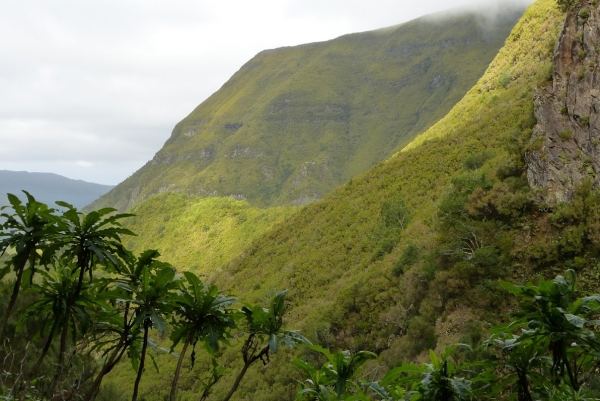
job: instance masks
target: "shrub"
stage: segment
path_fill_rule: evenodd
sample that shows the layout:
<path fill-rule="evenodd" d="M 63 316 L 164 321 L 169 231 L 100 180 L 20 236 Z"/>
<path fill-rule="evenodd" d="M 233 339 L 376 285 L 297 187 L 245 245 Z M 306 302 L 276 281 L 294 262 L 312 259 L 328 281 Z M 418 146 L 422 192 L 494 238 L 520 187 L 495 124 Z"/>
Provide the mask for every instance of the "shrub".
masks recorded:
<path fill-rule="evenodd" d="M 590 125 L 589 118 L 591 117 L 587 116 L 581 116 L 580 119 L 580 124 L 585 127 L 589 127 Z"/>
<path fill-rule="evenodd" d="M 394 266 L 392 272 L 395 276 L 399 276 L 403 274 L 405 268 L 412 266 L 418 260 L 419 256 L 419 249 L 416 244 L 410 243 L 404 250 L 401 256 Z"/>
<path fill-rule="evenodd" d="M 557 3 L 561 11 L 565 12 L 570 9 L 575 5 L 576 1 L 577 0 L 557 0 Z"/>
<path fill-rule="evenodd" d="M 493 156 L 491 152 L 487 152 L 487 151 L 482 153 L 473 155 L 469 157 L 465 160 L 465 167 L 470 170 L 475 170 L 483 166 L 483 164 Z"/>
<path fill-rule="evenodd" d="M 573 137 L 573 133 L 570 131 L 568 130 L 564 130 L 559 133 L 559 137 L 560 137 L 562 141 L 567 141 L 572 139 Z"/>
<path fill-rule="evenodd" d="M 399 227 L 402 229 L 407 226 L 410 219 L 409 211 L 403 200 L 399 198 L 397 198 L 384 202 L 381 208 L 381 216 L 384 222 L 385 226 L 390 227 Z"/>

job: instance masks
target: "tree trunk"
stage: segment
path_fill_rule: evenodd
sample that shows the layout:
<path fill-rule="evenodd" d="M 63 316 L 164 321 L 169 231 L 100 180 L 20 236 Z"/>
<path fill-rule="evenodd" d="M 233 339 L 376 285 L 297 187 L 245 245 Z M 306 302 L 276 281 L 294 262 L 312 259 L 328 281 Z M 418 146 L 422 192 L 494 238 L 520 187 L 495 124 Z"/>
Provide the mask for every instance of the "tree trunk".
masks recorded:
<path fill-rule="evenodd" d="M 561 345 L 560 343 L 563 362 L 566 366 L 570 382 L 572 387 L 576 392 L 579 391 L 579 385 L 575 376 L 572 368 L 568 359 L 566 348 L 565 340 L 561 340 Z"/>
<path fill-rule="evenodd" d="M 4 331 L 7 324 L 9 318 L 16 303 L 20 289 L 20 287 L 24 270 L 27 261 L 27 257 L 20 266 L 17 266 L 17 275 L 10 301 L 2 321 L 0 328 L 0 345 L 4 340 Z"/>
<path fill-rule="evenodd" d="M 67 339 L 68 335 L 69 323 L 69 314 L 67 308 L 67 313 L 64 320 L 63 325 L 63 329 L 61 335 L 60 344 L 59 357 L 57 366 L 57 370 L 51 386 L 52 392 L 51 396 L 56 393 L 57 388 L 58 389 L 62 375 L 63 368 L 64 362 L 64 358 L 66 351 Z"/>
<path fill-rule="evenodd" d="M 223 400 L 224 401 L 228 401 L 237 390 L 238 387 L 248 368 L 255 362 L 263 357 L 268 354 L 269 346 L 265 346 L 257 355 L 252 356 L 248 358 L 246 354 L 244 354 L 245 361 L 244 366 L 236 378 L 233 386 L 229 392 Z M 252 340 L 253 334 L 247 340 L 247 344 Z"/>
<path fill-rule="evenodd" d="M 145 321 L 144 326 L 144 333 L 143 344 L 141 354 L 139 367 L 136 379 L 134 386 L 133 396 L 132 397 L 132 401 L 136 401 L 138 396 L 138 390 L 141 379 L 143 373 L 146 353 L 147 348 L 148 338 L 149 325 Z"/>
<path fill-rule="evenodd" d="M 223 401 L 227 401 L 230 400 L 230 399 L 237 389 L 241 381 L 250 365 L 255 361 L 253 360 L 250 361 L 244 364 L 244 366 L 236 378 L 236 379 L 233 386 L 232 387 L 229 392 L 223 400 Z"/>
<path fill-rule="evenodd" d="M 200 399 L 198 400 L 201 401 L 206 401 L 206 400 L 210 394 L 211 391 L 213 386 L 219 381 L 222 376 L 218 376 L 213 374 L 211 378 L 204 389 Z"/>
<path fill-rule="evenodd" d="M 109 373 L 120 360 L 122 356 L 129 346 L 128 339 L 130 328 L 128 321 L 129 307 L 131 303 L 127 302 L 123 317 L 123 332 L 115 349 L 92 384 L 90 389 L 86 395 L 86 400 L 90 401 L 94 401 L 98 393 L 104 376 Z"/>
<path fill-rule="evenodd" d="M 526 370 L 520 368 L 515 364 L 514 366 L 517 373 L 518 379 L 518 392 L 517 396 L 519 401 L 533 401 L 532 395 L 529 390 L 529 382 L 527 376 Z"/>
<path fill-rule="evenodd" d="M 30 380 L 36 375 L 41 365 L 47 354 L 52 343 L 53 338 L 56 330 L 59 324 L 59 320 L 57 318 L 54 322 L 44 347 L 36 363 L 30 372 L 28 376 Z"/>
<path fill-rule="evenodd" d="M 182 365 L 188 346 L 191 341 L 192 335 L 193 333 L 191 332 L 186 339 L 181 352 L 176 369 L 172 383 L 170 395 L 170 401 L 175 401 L 176 393 L 177 389 L 177 385 L 179 378 L 180 372 Z"/>
<path fill-rule="evenodd" d="M 127 347 L 123 344 L 124 342 L 122 337 L 111 355 L 103 366 L 97 377 L 94 380 L 90 388 L 87 393 L 86 398 L 88 400 L 93 401 L 97 395 L 102 381 L 104 376 L 110 372 L 118 362 L 123 354 Z"/>

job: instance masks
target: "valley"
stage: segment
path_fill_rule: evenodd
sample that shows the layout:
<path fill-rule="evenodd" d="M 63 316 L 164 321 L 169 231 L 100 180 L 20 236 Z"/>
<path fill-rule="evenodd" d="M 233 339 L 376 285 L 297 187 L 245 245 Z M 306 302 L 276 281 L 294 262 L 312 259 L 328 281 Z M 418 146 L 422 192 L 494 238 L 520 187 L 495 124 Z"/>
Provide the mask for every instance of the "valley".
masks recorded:
<path fill-rule="evenodd" d="M 107 227 L 124 232 L 113 238 L 116 262 L 106 255 L 95 258 L 98 293 L 105 291 L 119 322 L 131 320 L 131 328 L 91 334 L 74 343 L 71 364 L 105 368 L 111 357 L 96 350 L 90 361 L 74 352 L 97 339 L 120 338 L 122 360 L 116 359 L 94 399 L 117 401 L 129 399 L 174 399 L 172 372 L 178 371 L 177 400 L 241 400 L 530 400 L 599 399 L 598 342 L 600 235 L 595 80 L 599 54 L 595 46 L 600 8 L 595 0 L 566 1 L 538 0 L 524 11 L 508 10 L 491 29 L 482 29 L 482 16 L 471 14 L 434 21 L 427 17 L 385 30 L 343 36 L 332 41 L 262 52 L 240 69 L 221 89 L 178 124 L 162 149 L 138 172 L 84 209 L 93 225 L 110 214 L 94 215 L 91 210 L 106 205 L 134 215 L 118 215 Z M 142 309 L 150 287 L 157 293 L 172 284 L 177 305 L 191 305 L 190 297 L 222 296 L 223 314 L 238 322 L 204 335 L 183 337 L 181 309 Z M 126 351 L 127 329 L 139 341 Z M 191 346 L 194 356 L 179 360 L 178 355 Z M 9 287 L 4 286 L 2 302 L 7 303 Z"/>

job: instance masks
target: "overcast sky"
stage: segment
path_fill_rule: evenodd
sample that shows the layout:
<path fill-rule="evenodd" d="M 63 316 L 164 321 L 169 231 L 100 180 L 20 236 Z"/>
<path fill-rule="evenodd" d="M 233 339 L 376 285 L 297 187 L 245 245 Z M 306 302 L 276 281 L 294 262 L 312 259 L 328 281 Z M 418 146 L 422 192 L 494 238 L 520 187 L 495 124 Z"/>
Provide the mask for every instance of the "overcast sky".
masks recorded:
<path fill-rule="evenodd" d="M 0 1 L 0 169 L 27 171 L 52 172 L 72 178 L 105 184 L 118 184 L 154 156 L 168 138 L 174 125 L 214 92 L 247 61 L 261 50 L 331 39 L 347 33 L 365 31 L 398 24 L 427 14 L 475 2 L 467 0 L 211 0 L 104 0 L 100 1 L 62 0 Z M 491 10 L 507 0 L 480 0 Z M 511 0 L 528 4 L 533 0 Z"/>

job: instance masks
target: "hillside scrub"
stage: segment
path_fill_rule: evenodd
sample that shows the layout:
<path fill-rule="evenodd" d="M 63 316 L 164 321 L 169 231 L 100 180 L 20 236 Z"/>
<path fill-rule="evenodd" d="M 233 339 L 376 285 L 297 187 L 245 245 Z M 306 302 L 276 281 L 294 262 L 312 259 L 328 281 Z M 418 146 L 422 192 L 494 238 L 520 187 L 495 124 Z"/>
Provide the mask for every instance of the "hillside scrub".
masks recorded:
<path fill-rule="evenodd" d="M 183 194 L 165 193 L 150 198 L 131 210 L 134 216 L 127 220 L 128 226 L 139 235 L 126 240 L 126 246 L 136 252 L 140 252 L 145 249 L 160 249 L 173 265 L 184 266 L 197 274 L 211 274 L 215 268 L 221 268 L 271 228 L 296 211 L 296 207 L 275 207 L 264 209 L 256 208 L 244 201 L 239 201 L 232 198 L 205 198 L 191 197 Z"/>
<path fill-rule="evenodd" d="M 471 284 L 456 281 L 460 301 L 433 302 L 439 292 L 445 293 L 452 288 L 449 273 L 457 261 L 450 261 L 449 269 L 439 267 L 438 262 L 447 257 L 439 247 L 446 241 L 438 236 L 445 229 L 440 210 L 442 201 L 454 203 L 459 216 L 466 214 L 466 202 L 475 193 L 494 191 L 499 206 L 498 221 L 479 217 L 489 238 L 472 238 L 477 244 L 484 239 L 483 249 L 476 253 L 482 264 L 515 261 L 509 255 L 496 253 L 508 249 L 508 244 L 487 248 L 500 240 L 497 228 L 508 221 L 515 229 L 505 240 L 516 233 L 526 215 L 536 210 L 523 187 L 523 149 L 534 124 L 532 96 L 533 88 L 548 78 L 553 49 L 562 18 L 553 1 L 538 1 L 530 7 L 513 30 L 506 43 L 481 79 L 446 117 L 414 141 L 407 149 L 336 190 L 325 199 L 300 210 L 253 245 L 224 272 L 215 274 L 215 279 L 244 293 L 253 294 L 255 286 L 262 288 L 284 284 L 290 291 L 297 314 L 312 328 L 316 322 L 329 323 L 341 347 L 353 349 L 360 348 L 381 351 L 390 346 L 376 339 L 392 336 L 398 341 L 409 327 L 408 320 L 422 314 L 430 321 L 448 308 L 448 314 L 458 302 L 473 308 L 473 301 L 481 298 L 470 293 Z M 392 250 L 380 258 L 375 255 L 384 237 L 377 234 L 385 203 L 402 198 L 412 218 L 398 236 Z M 409 246 L 418 248 L 420 256 L 405 273 L 393 279 L 392 268 Z M 396 324 L 388 326 L 380 319 L 399 304 L 407 315 Z M 473 170 L 473 164 L 465 165 L 465 160 L 481 154 L 486 154 L 482 166 Z M 509 69 L 513 80 L 501 86 L 498 80 Z M 437 277 L 441 287 L 430 292 L 428 282 Z M 318 310 L 331 310 L 318 316 L 308 311 L 316 309 L 310 305 L 319 305 Z M 335 316 L 335 321 L 324 321 L 323 316 Z M 474 276 L 475 288 L 482 283 Z M 447 199 L 454 192 L 457 199 Z M 345 293 L 352 295 L 347 303 Z M 365 315 L 361 310 L 372 311 Z"/>
<path fill-rule="evenodd" d="M 570 268 L 577 273 L 580 289 L 597 293 L 598 271 L 598 193 L 588 181 L 578 187 L 572 202 L 551 208 L 539 203 L 539 196 L 526 184 L 524 154 L 538 145 L 529 141 L 534 121 L 532 100 L 534 88 L 551 80 L 552 51 L 564 16 L 553 0 L 539 0 L 528 9 L 483 77 L 447 115 L 397 155 L 346 183 L 322 200 L 293 211 L 255 237 L 236 252 L 202 268 L 209 280 L 256 303 L 280 288 L 288 288 L 290 318 L 312 342 L 335 353 L 347 350 L 352 354 L 362 351 L 377 353 L 380 359 L 365 361 L 362 372 L 370 372 L 369 380 L 377 381 L 388 369 L 412 362 L 431 361 L 430 348 L 438 359 L 446 347 L 457 342 L 469 343 L 475 349 L 486 340 L 482 321 L 493 322 L 503 318 L 497 313 L 518 308 L 498 285 L 498 279 L 521 283 L 529 279 L 550 278 Z M 297 372 L 281 359 L 247 373 L 236 394 L 237 399 L 291 400 L 296 391 Z M 196 368 L 182 374 L 181 397 L 193 398 L 198 391 L 196 378 L 211 371 Z M 160 395 L 168 380 L 148 371 L 142 391 Z M 408 218 L 399 228 L 389 224 L 390 205 L 399 205 Z M 554 375 L 561 370 L 563 381 L 578 384 L 578 377 L 569 375 L 564 356 L 557 355 Z M 233 379 L 225 377 L 214 385 L 212 399 L 221 399 L 232 386 Z M 122 391 L 132 380 L 122 365 L 110 382 Z M 233 357 L 240 351 L 223 350 L 224 368 L 235 370 L 243 365 Z M 300 350 L 299 355 L 316 369 L 321 361 L 313 354 Z M 188 227 L 180 236 L 199 230 L 201 219 L 187 226 L 168 220 L 173 226 Z M 160 366 L 173 367 L 172 358 L 155 354 Z M 519 333 L 511 332 L 499 340 L 509 347 Z M 168 257 L 181 257 L 176 246 L 164 253 Z M 558 393 L 542 399 L 567 399 L 565 393 Z M 154 226 L 155 222 L 143 215 L 142 225 Z M 548 359 L 532 360 L 537 368 Z M 514 363 L 505 353 L 507 366 Z M 199 356 L 210 367 L 210 359 Z"/>
<path fill-rule="evenodd" d="M 498 310 L 510 309 L 510 303 L 496 283 L 498 278 L 521 281 L 524 277 L 549 276 L 573 267 L 581 277 L 581 285 L 587 289 L 593 281 L 596 263 L 590 239 L 569 253 L 559 250 L 575 241 L 566 237 L 581 222 L 577 219 L 551 220 L 558 210 L 546 210 L 526 184 L 524 158 L 533 125 L 533 89 L 550 78 L 552 54 L 563 16 L 553 0 L 539 0 L 527 10 L 482 78 L 447 115 L 397 155 L 341 186 L 324 199 L 297 210 L 253 240 L 250 245 L 223 264 L 206 269 L 210 281 L 256 302 L 279 288 L 289 288 L 290 315 L 309 340 L 321 346 L 338 350 L 364 350 L 380 354 L 379 361 L 368 361 L 363 369 L 379 372 L 409 361 L 428 359 L 428 348 L 435 348 L 439 354 L 447 346 L 458 341 L 479 345 L 483 338 L 482 320 L 496 321 Z M 293 371 L 285 364 L 275 360 L 261 371 L 250 372 L 239 387 L 239 400 L 254 396 L 267 400 L 289 399 L 294 392 Z M 390 224 L 390 205 L 398 205 L 408 218 L 398 228 Z M 226 377 L 214 386 L 215 400 L 225 394 L 231 383 Z M 587 215 L 586 202 L 573 202 L 573 215 Z M 156 388 L 162 379 L 155 375 L 147 389 Z M 169 258 L 178 256 L 176 247 L 164 253 Z M 596 225 L 592 214 L 587 224 Z M 161 363 L 170 363 L 160 356 Z M 232 368 L 242 367 L 234 362 Z"/>
<path fill-rule="evenodd" d="M 531 221 L 538 221 L 539 212 L 523 178 L 524 165 L 522 155 L 533 125 L 533 89 L 549 77 L 553 46 L 563 18 L 552 1 L 538 1 L 526 12 L 485 74 L 449 114 L 397 155 L 338 189 L 325 199 L 301 210 L 250 248 L 224 272 L 215 274 L 215 280 L 230 286 L 240 293 L 255 293 L 257 288 L 285 286 L 289 288 L 294 310 L 312 342 L 333 344 L 342 349 L 365 349 L 379 353 L 387 367 L 415 358 L 430 346 L 441 346 L 459 340 L 469 326 L 477 333 L 477 322 L 484 318 L 495 319 L 487 312 L 502 308 L 506 301 L 494 284 L 494 278 L 547 271 L 528 256 L 515 252 L 523 246 L 533 249 L 535 241 L 523 241 L 522 229 Z M 379 250 L 385 237 L 377 235 L 384 203 L 399 198 L 404 200 L 412 220 L 396 238 L 396 244 L 382 256 Z M 440 211 L 442 201 L 453 193 L 460 198 L 455 200 L 458 216 L 466 215 L 471 206 L 475 212 L 477 196 L 495 206 L 493 214 L 468 217 L 476 222 L 475 227 L 462 226 L 463 233 L 445 230 Z M 419 257 L 398 275 L 392 270 L 410 246 L 418 250 Z M 459 188 L 461 176 L 474 176 L 469 188 Z M 464 162 L 477 155 L 484 155 L 482 164 Z M 454 250 L 468 248 L 468 253 L 458 254 Z"/>

